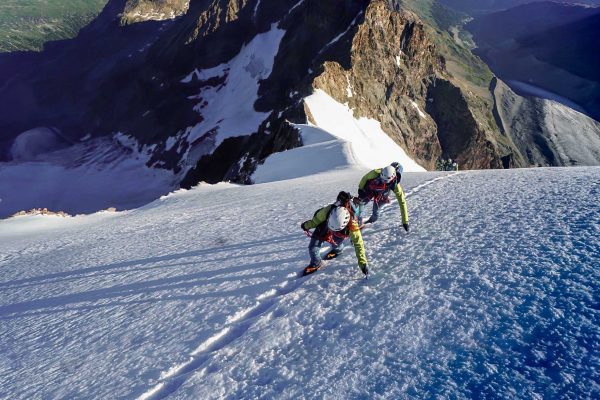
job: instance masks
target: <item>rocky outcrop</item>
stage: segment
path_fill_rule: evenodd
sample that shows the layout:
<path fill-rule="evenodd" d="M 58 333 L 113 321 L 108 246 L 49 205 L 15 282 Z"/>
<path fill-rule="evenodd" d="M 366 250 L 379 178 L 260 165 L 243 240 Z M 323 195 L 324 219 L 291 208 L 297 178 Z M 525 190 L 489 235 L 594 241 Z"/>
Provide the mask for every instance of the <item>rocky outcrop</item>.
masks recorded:
<path fill-rule="evenodd" d="M 423 24 L 417 21 L 415 16 L 407 13 L 390 10 L 385 1 L 374 1 L 368 6 L 362 19 L 356 22 L 356 32 L 353 37 L 350 49 L 350 62 L 345 69 L 341 62 L 326 61 L 323 66 L 324 72 L 314 80 L 313 87 L 324 90 L 341 103 L 347 103 L 354 111 L 356 117 L 369 117 L 381 122 L 383 130 L 399 144 L 423 166 L 433 168 L 435 161 L 442 151 L 436 136 L 436 126 L 432 118 L 424 113 L 427 87 L 444 68 L 444 61 L 435 51 L 435 47 L 425 33 Z"/>
<path fill-rule="evenodd" d="M 187 12 L 190 0 L 128 0 L 121 17 L 122 24 L 129 24 L 147 21 L 159 21 L 173 19 L 186 13 Z"/>
<path fill-rule="evenodd" d="M 16 213 L 11 216 L 12 217 L 28 216 L 35 215 L 47 215 L 65 217 L 70 217 L 71 215 L 62 211 L 54 212 L 55 211 L 50 211 L 46 208 L 37 208 L 27 211 L 23 210 Z"/>
<path fill-rule="evenodd" d="M 383 130 L 407 151 L 409 155 L 426 168 L 434 170 L 436 161 L 439 157 L 458 159 L 462 168 L 501 168 L 506 164 L 501 161 L 515 152 L 510 143 L 503 144 L 499 132 L 491 115 L 491 109 L 458 81 L 446 70 L 445 61 L 436 47 L 433 33 L 415 14 L 391 7 L 387 1 L 371 1 L 365 12 L 364 19 L 358 24 L 352 40 L 350 60 L 346 68 L 341 62 L 325 62 L 323 73 L 314 80 L 314 87 L 322 89 L 340 102 L 349 104 L 357 117 L 369 117 L 381 122 Z"/>
<path fill-rule="evenodd" d="M 462 169 L 473 169 L 502 168 L 501 157 L 493 141 L 487 138 L 491 133 L 484 130 L 477 122 L 467 100 L 459 88 L 447 80 L 439 79 L 436 84 L 429 87 L 428 94 L 427 111 L 437 123 L 437 136 L 444 151 L 444 158 L 450 158 L 458 162 Z"/>

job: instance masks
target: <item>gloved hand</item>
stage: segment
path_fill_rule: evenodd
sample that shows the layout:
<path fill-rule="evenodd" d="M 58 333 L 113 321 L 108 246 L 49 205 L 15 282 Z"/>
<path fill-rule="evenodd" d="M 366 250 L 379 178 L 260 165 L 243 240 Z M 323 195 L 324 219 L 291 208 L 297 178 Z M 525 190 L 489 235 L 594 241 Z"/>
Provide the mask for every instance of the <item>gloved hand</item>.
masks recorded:
<path fill-rule="evenodd" d="M 361 272 L 366 276 L 367 276 L 369 272 L 368 267 L 367 265 L 363 265 L 365 266 L 360 266 Z"/>
<path fill-rule="evenodd" d="M 301 229 L 306 232 L 307 232 L 310 230 L 306 228 L 304 223 L 305 222 L 301 223 Z"/>
<path fill-rule="evenodd" d="M 364 202 L 367 198 L 367 192 L 363 189 L 358 189 L 358 197 Z"/>
<path fill-rule="evenodd" d="M 409 232 L 409 225 L 408 223 L 404 223 L 403 225 L 403 229 L 404 228 L 406 232 Z"/>

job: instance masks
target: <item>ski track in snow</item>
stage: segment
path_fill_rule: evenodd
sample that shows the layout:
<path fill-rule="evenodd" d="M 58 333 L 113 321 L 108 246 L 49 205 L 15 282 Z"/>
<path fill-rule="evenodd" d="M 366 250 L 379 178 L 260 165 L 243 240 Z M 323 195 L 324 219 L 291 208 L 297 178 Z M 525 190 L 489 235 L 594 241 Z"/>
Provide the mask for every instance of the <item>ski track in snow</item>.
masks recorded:
<path fill-rule="evenodd" d="M 178 389 L 184 382 L 187 376 L 201 368 L 210 358 L 210 353 L 220 350 L 244 334 L 252 324 L 252 320 L 262 316 L 268 312 L 280 297 L 288 294 L 297 289 L 307 277 L 302 277 L 295 273 L 291 273 L 289 279 L 279 284 L 277 288 L 268 290 L 257 297 L 258 303 L 237 313 L 228 322 L 228 326 L 223 329 L 199 345 L 191 354 L 190 359 L 169 369 L 166 373 L 161 374 L 162 381 L 154 387 L 139 397 L 139 400 L 154 400 L 163 399 Z M 434 178 L 423 183 L 406 192 L 407 199 L 432 183 L 451 177 L 457 173 Z M 384 207 L 380 215 L 385 216 L 388 207 Z"/>
<path fill-rule="evenodd" d="M 257 297 L 258 303 L 254 306 L 241 310 L 232 317 L 228 319 L 228 326 L 223 329 L 202 343 L 192 352 L 189 360 L 173 367 L 161 375 L 162 382 L 157 385 L 150 390 L 138 398 L 141 400 L 150 400 L 161 399 L 176 391 L 178 387 L 182 385 L 188 375 L 202 367 L 210 358 L 210 354 L 223 348 L 244 334 L 252 324 L 252 320 L 262 316 L 268 312 L 276 302 L 278 297 L 286 295 L 296 289 L 299 285 L 296 274 L 291 274 L 295 277 L 284 282 L 276 289 L 271 289 L 261 294 Z"/>

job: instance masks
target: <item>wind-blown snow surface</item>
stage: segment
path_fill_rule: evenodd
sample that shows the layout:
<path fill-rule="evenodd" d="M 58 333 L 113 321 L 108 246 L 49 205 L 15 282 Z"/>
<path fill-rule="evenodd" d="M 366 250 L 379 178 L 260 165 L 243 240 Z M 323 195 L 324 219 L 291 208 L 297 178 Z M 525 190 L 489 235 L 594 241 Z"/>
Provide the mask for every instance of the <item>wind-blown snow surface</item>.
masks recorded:
<path fill-rule="evenodd" d="M 577 168 L 467 172 L 403 174 L 411 218 L 411 234 L 401 231 L 397 203 L 385 207 L 377 224 L 364 230 L 364 238 L 373 277 L 363 280 L 351 250 L 311 277 L 297 279 L 296 273 L 306 265 L 308 240 L 300 233 L 299 223 L 343 189 L 355 190 L 363 171 L 349 170 L 298 179 L 244 187 L 222 184 L 181 191 L 136 210 L 65 219 L 22 217 L 0 222 L 0 398 L 200 398 L 204 399 L 315 398 L 347 399 L 450 398 L 598 398 L 600 350 L 598 295 L 600 251 L 600 169 Z"/>

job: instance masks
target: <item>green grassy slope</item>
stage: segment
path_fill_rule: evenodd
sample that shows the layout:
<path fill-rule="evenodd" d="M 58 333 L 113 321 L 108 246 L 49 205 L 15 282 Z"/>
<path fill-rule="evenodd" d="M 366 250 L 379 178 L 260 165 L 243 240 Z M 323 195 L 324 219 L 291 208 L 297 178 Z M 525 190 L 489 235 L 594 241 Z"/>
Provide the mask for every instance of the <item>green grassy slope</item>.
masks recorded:
<path fill-rule="evenodd" d="M 75 37 L 80 29 L 89 23 L 102 9 L 109 0 L 1 0 L 0 5 L 0 52 L 4 52 L 24 50 L 41 50 L 44 42 L 51 40 L 65 39 Z"/>
<path fill-rule="evenodd" d="M 471 49 L 474 45 L 469 33 L 464 30 L 463 26 L 468 17 L 467 15 L 453 10 L 440 4 L 434 0 L 401 0 L 402 6 L 416 14 L 426 22 L 430 27 L 436 31 L 436 45 L 441 53 L 446 59 L 448 69 L 454 76 L 465 84 L 474 92 L 483 97 L 489 97 L 488 87 L 493 75 L 485 63 L 480 59 L 471 53 Z"/>

